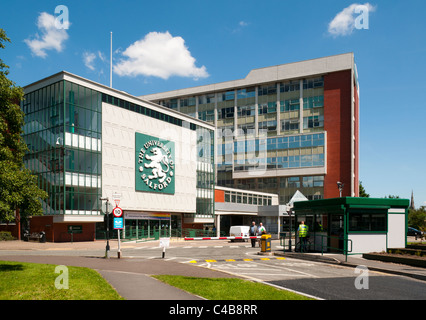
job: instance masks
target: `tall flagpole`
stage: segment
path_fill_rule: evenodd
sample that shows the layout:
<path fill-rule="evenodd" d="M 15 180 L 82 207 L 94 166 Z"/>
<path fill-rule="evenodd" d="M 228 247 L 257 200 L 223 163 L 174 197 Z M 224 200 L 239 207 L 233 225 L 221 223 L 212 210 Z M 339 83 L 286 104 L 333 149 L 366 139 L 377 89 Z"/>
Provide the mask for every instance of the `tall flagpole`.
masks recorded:
<path fill-rule="evenodd" d="M 112 32 L 110 32 L 110 86 L 112 89 Z"/>

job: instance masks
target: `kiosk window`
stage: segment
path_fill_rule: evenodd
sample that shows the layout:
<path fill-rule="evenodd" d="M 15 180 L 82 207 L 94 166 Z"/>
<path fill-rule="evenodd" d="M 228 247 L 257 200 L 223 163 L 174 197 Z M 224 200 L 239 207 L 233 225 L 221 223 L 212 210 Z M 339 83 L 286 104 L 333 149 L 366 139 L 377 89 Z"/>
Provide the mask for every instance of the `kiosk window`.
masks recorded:
<path fill-rule="evenodd" d="M 379 231 L 387 231 L 387 215 L 379 213 L 349 213 L 349 231 L 368 231 L 372 232 Z"/>

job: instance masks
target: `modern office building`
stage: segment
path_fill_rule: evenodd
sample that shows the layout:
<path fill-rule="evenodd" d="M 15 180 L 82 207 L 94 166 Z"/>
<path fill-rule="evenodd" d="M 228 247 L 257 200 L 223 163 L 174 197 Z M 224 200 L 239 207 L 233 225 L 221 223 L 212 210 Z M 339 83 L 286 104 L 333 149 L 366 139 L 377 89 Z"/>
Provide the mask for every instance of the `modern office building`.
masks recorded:
<path fill-rule="evenodd" d="M 135 97 L 66 72 L 61 72 L 24 87 L 25 98 L 22 102 L 22 108 L 25 113 L 24 138 L 30 150 L 23 161 L 38 177 L 39 186 L 50 195 L 43 203 L 44 216 L 32 217 L 30 224 L 31 232 L 46 232 L 47 241 L 70 241 L 72 232 L 74 241 L 93 240 L 105 230 L 102 208 L 107 203 L 100 198 L 109 198 L 109 208 L 114 205 L 113 196 L 120 195 L 120 206 L 123 210 L 127 227 L 138 226 L 140 230 L 155 230 L 172 224 L 178 228 L 189 226 L 202 227 L 204 223 L 214 223 L 214 126 L 186 115 Z"/>
<path fill-rule="evenodd" d="M 238 222 L 245 223 L 254 217 L 264 217 L 271 230 L 280 231 L 285 206 L 299 189 L 310 200 L 339 197 L 340 191 L 336 182 L 343 183 L 342 196 L 358 196 L 359 89 L 353 53 L 339 55 L 253 70 L 243 79 L 137 97 L 66 72 L 61 72 L 24 87 L 25 97 L 21 104 L 25 115 L 24 138 L 30 149 L 23 161 L 37 175 L 40 187 L 48 192 L 49 198 L 42 203 L 44 215 L 31 218 L 31 232 L 45 231 L 48 241 L 69 241 L 72 233 L 73 241 L 98 239 L 105 230 L 104 215 L 106 201 L 99 200 L 109 197 L 109 208 L 114 205 L 113 195 L 120 195 L 120 206 L 124 212 L 124 229 L 140 235 L 164 228 L 179 231 L 186 228 L 204 229 L 206 225 L 224 229 Z"/>
<path fill-rule="evenodd" d="M 284 206 L 299 189 L 309 200 L 340 197 L 338 182 L 343 184 L 342 196 L 358 196 L 359 188 L 359 87 L 353 53 L 332 56 L 252 70 L 244 79 L 234 80 L 220 83 L 141 96 L 140 98 L 159 104 L 169 109 L 176 110 L 209 123 L 216 128 L 216 177 L 218 186 L 260 191 L 279 195 L 279 203 Z"/>

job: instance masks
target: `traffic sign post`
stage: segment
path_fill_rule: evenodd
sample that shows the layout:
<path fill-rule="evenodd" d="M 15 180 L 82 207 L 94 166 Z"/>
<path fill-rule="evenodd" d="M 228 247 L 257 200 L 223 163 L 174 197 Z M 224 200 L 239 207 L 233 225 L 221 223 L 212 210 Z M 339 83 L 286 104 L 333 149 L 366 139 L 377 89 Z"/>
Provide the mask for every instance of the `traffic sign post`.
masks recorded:
<path fill-rule="evenodd" d="M 113 214 L 115 218 L 119 218 L 122 217 L 123 212 L 121 208 L 117 206 L 118 207 L 115 207 L 112 211 Z"/>
<path fill-rule="evenodd" d="M 165 256 L 166 248 L 168 248 L 170 243 L 170 238 L 160 238 L 160 241 L 159 246 L 163 248 L 162 257 L 164 260 Z"/>
<path fill-rule="evenodd" d="M 114 217 L 113 223 L 115 231 L 116 230 L 117 230 L 118 236 L 118 257 L 120 260 L 121 256 L 121 252 L 120 239 L 120 230 L 124 229 L 123 228 L 124 220 L 121 216 L 122 214 L 122 210 L 120 216 L 121 217 Z M 116 208 L 113 211 L 114 216 L 115 216 L 114 211 Z"/>

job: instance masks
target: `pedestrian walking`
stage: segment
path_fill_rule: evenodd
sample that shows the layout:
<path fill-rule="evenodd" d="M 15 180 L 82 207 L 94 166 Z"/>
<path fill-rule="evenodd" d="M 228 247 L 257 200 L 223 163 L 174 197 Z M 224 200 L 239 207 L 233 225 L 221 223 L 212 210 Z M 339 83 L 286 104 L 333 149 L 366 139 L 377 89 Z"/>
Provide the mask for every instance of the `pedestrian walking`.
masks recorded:
<path fill-rule="evenodd" d="M 266 228 L 264 227 L 262 222 L 260 222 L 258 230 L 258 236 L 263 236 L 261 235 L 266 234 Z M 261 242 L 259 239 L 258 243 L 259 241 L 259 247 L 261 247 Z"/>
<path fill-rule="evenodd" d="M 266 228 L 264 227 L 262 221 L 259 225 L 258 231 L 258 235 L 262 236 L 261 235 L 266 233 Z"/>
<path fill-rule="evenodd" d="M 257 236 L 258 230 L 257 226 L 256 225 L 254 220 L 252 223 L 252 226 L 250 228 L 249 234 L 251 237 Z M 253 237 L 251 240 L 251 243 L 252 247 L 255 247 L 256 241 L 255 237 L 254 239 Z"/>

